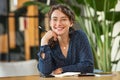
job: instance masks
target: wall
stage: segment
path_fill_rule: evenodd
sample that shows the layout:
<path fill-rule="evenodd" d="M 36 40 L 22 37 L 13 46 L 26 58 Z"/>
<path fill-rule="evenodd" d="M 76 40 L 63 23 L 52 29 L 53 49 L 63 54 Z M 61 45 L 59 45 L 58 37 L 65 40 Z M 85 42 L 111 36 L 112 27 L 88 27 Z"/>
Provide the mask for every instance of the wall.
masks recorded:
<path fill-rule="evenodd" d="M 112 60 L 114 60 L 114 57 L 116 57 L 116 60 L 120 59 L 120 48 L 119 50 L 118 53 L 117 52 L 117 48 L 120 47 L 119 45 L 120 45 L 120 36 L 119 36 L 113 41 L 114 46 L 113 44 L 112 55 L 111 56 L 112 56 Z M 120 21 L 116 23 L 116 24 L 114 25 L 114 29 L 113 29 L 113 37 L 117 35 L 120 33 Z M 119 62 L 118 65 L 114 65 L 112 71 L 120 71 L 120 60 Z M 118 4 L 116 5 L 116 11 L 120 11 L 120 0 L 118 1 Z M 116 55 L 116 54 L 118 54 Z"/>

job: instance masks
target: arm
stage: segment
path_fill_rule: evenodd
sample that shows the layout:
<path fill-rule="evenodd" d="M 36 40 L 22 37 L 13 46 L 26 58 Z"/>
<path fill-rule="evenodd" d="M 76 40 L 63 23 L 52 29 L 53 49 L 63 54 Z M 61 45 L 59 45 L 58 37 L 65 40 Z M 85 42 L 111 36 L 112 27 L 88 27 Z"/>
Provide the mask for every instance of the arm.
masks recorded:
<path fill-rule="evenodd" d="M 38 65 L 38 69 L 42 74 L 43 75 L 49 75 L 51 73 L 53 69 L 51 68 L 53 68 L 51 54 L 50 56 L 51 51 L 49 46 L 47 45 L 43 46 L 40 47 L 40 52 L 38 53 L 39 61 Z M 41 54 L 45 54 L 45 57 L 43 58 L 42 59 Z"/>
<path fill-rule="evenodd" d="M 75 64 L 62 67 L 64 73 L 65 72 L 72 72 L 70 71 L 75 72 L 88 73 L 92 73 L 93 71 L 93 61 L 91 56 L 88 56 L 84 55 L 82 59 L 80 59 L 78 60 L 80 61 Z M 84 54 L 84 53 L 83 52 L 83 54 Z M 81 54 L 81 56 L 82 56 L 82 55 Z"/>
<path fill-rule="evenodd" d="M 63 72 L 75 72 L 88 73 L 92 73 L 93 71 L 93 61 L 88 60 L 90 59 L 87 60 L 86 58 L 86 61 L 79 61 L 78 63 L 71 65 L 65 66 L 61 68 L 58 68 L 52 72 L 55 74 L 59 74 Z"/>
<path fill-rule="evenodd" d="M 51 57 L 51 52 L 52 54 L 50 47 L 48 46 L 48 42 L 50 39 L 50 38 L 54 37 L 54 40 L 56 40 L 57 36 L 54 32 L 50 30 L 51 31 L 49 31 L 45 34 L 41 40 L 40 52 L 38 53 L 39 61 L 38 65 L 38 69 L 42 74 L 43 75 L 48 75 L 52 72 L 53 68 L 52 58 Z"/>
<path fill-rule="evenodd" d="M 73 46 L 72 44 L 73 48 L 75 47 L 74 51 L 76 52 L 72 52 L 76 54 L 77 55 L 73 55 L 75 56 L 72 58 L 77 60 L 75 63 L 75 64 L 70 65 L 62 67 L 64 73 L 65 72 L 72 72 L 70 71 L 74 72 L 89 73 L 93 72 L 93 66 L 94 68 L 93 63 L 93 57 L 91 49 L 86 35 L 82 32 L 79 32 L 79 34 L 74 34 L 76 35 L 78 35 L 74 37 L 74 41 L 75 41 Z"/>

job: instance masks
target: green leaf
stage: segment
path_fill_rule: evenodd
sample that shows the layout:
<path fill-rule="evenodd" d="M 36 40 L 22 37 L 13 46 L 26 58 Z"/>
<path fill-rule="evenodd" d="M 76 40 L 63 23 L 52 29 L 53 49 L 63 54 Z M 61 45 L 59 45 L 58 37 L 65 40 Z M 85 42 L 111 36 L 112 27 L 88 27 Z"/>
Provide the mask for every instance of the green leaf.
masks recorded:
<path fill-rule="evenodd" d="M 114 8 L 117 2 L 117 0 L 86 0 L 87 3 L 94 9 L 98 11 L 104 11 L 104 9 L 105 7 L 108 12 L 111 8 Z"/>
<path fill-rule="evenodd" d="M 50 7 L 43 7 L 45 8 L 41 9 L 41 13 L 45 14 L 48 13 L 49 9 L 50 11 Z"/>
<path fill-rule="evenodd" d="M 49 11 L 50 7 L 51 6 L 46 5 L 45 3 L 34 1 L 27 1 L 29 2 L 25 2 L 23 5 L 23 6 L 27 6 L 34 5 L 38 6 L 39 11 L 44 14 L 45 14 Z"/>
<path fill-rule="evenodd" d="M 65 0 L 57 0 L 58 3 L 65 3 Z"/>
<path fill-rule="evenodd" d="M 79 4 L 85 4 L 84 0 L 77 0 L 75 1 Z"/>
<path fill-rule="evenodd" d="M 119 37 L 120 35 L 120 31 L 118 35 Z"/>
<path fill-rule="evenodd" d="M 77 16 L 80 16 L 81 11 L 80 8 L 76 7 L 78 6 L 72 6 L 71 4 L 71 7 L 74 12 Z"/>
<path fill-rule="evenodd" d="M 110 21 L 114 21 L 114 23 L 118 21 L 120 21 L 120 10 L 119 12 L 111 11 L 112 12 L 107 12 L 105 13 L 106 17 L 106 19 Z"/>
<path fill-rule="evenodd" d="M 43 6 L 41 7 L 46 6 L 47 6 L 47 5 L 41 2 L 33 1 L 28 1 L 24 3 L 23 6 L 28 6 L 32 5 Z"/>

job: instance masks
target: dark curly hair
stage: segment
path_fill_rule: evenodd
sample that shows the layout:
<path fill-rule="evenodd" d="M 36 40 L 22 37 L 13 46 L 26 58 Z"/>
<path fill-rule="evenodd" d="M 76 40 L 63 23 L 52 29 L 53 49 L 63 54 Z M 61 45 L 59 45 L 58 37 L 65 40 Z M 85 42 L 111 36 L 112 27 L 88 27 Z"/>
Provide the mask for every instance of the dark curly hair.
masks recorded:
<path fill-rule="evenodd" d="M 58 5 L 53 5 L 48 13 L 49 19 L 51 19 L 51 14 L 52 14 L 54 10 L 59 10 L 64 13 L 64 14 L 68 16 L 69 20 L 74 23 L 75 19 L 75 16 L 73 12 L 67 5 L 63 4 L 56 4 Z"/>
<path fill-rule="evenodd" d="M 50 9 L 48 13 L 49 19 L 51 19 L 51 14 L 52 16 L 53 11 L 58 10 L 59 10 L 64 13 L 64 14 L 68 16 L 69 20 L 73 23 L 75 22 L 75 16 L 73 12 L 67 5 L 63 4 L 56 4 L 58 5 L 53 5 Z M 57 41 L 52 40 L 55 39 L 53 37 L 49 40 L 48 45 L 52 48 L 53 48 Z M 69 34 L 71 34 L 74 30 L 73 26 L 72 28 L 71 26 L 69 29 Z"/>

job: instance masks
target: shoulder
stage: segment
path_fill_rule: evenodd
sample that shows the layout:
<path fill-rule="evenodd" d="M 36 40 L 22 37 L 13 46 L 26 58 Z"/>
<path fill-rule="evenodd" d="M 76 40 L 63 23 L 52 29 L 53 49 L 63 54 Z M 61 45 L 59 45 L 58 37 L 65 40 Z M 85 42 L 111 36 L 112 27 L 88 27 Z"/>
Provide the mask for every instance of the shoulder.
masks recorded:
<path fill-rule="evenodd" d="M 76 30 L 76 33 L 81 34 L 85 34 L 85 32 L 84 31 L 80 29 L 81 30 Z"/>
<path fill-rule="evenodd" d="M 72 33 L 74 37 L 80 37 L 78 38 L 82 37 L 86 37 L 86 35 L 84 31 L 82 30 L 76 30 Z"/>
<path fill-rule="evenodd" d="M 86 33 L 82 30 L 75 30 L 72 34 L 71 36 L 71 40 L 74 42 L 80 43 L 78 42 L 83 43 L 88 41 L 88 39 Z"/>

